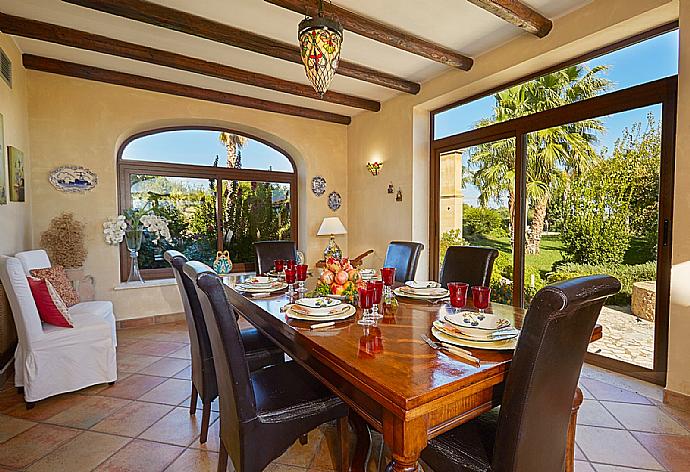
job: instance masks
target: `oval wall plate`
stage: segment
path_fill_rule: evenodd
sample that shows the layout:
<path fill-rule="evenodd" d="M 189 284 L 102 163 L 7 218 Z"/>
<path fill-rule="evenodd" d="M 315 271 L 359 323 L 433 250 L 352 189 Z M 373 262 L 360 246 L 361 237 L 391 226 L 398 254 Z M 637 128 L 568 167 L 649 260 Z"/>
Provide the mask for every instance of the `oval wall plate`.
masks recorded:
<path fill-rule="evenodd" d="M 89 169 L 79 166 L 60 166 L 49 173 L 49 181 L 57 190 L 65 192 L 85 192 L 91 190 L 97 185 L 98 179 L 96 174 Z"/>
<path fill-rule="evenodd" d="M 329 194 L 328 199 L 328 204 L 329 208 L 333 211 L 337 211 L 341 206 L 342 202 L 342 198 L 340 194 L 339 193 L 334 191 Z"/>
<path fill-rule="evenodd" d="M 326 189 L 326 181 L 323 177 L 319 176 L 315 176 L 312 180 L 311 185 L 312 192 L 317 196 L 321 196 L 325 193 Z"/>

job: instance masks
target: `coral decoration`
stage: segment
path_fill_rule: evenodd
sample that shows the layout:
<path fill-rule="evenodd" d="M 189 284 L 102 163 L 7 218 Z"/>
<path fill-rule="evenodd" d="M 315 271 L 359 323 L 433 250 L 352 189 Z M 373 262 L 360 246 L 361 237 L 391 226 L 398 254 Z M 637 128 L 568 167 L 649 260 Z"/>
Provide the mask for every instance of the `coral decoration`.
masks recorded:
<path fill-rule="evenodd" d="M 66 268 L 77 268 L 82 266 L 87 256 L 87 252 L 84 241 L 84 224 L 74 218 L 73 213 L 64 213 L 59 216 L 52 219 L 47 230 L 41 234 L 41 246 L 46 249 L 53 264 L 61 265 Z"/>

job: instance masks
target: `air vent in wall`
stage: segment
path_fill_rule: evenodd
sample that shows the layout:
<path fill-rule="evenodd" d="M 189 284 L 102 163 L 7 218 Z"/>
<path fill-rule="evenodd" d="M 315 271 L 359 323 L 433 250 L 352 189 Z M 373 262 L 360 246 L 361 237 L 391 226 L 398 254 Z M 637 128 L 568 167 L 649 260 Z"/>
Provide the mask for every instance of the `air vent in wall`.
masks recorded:
<path fill-rule="evenodd" d="M 1 48 L 0 51 L 0 74 L 7 84 L 12 88 L 12 64 L 9 58 Z"/>

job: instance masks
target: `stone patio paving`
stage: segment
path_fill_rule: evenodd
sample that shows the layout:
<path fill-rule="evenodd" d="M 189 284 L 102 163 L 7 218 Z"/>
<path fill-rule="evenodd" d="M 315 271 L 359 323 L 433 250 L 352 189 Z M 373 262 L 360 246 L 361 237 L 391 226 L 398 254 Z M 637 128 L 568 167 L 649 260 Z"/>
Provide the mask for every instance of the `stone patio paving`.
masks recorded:
<path fill-rule="evenodd" d="M 630 313 L 630 307 L 610 306 L 604 306 L 597 322 L 603 326 L 603 335 L 602 339 L 591 344 L 588 349 L 590 353 L 595 353 L 647 368 L 653 368 L 654 330 L 654 323 L 646 320 L 640 319 Z"/>

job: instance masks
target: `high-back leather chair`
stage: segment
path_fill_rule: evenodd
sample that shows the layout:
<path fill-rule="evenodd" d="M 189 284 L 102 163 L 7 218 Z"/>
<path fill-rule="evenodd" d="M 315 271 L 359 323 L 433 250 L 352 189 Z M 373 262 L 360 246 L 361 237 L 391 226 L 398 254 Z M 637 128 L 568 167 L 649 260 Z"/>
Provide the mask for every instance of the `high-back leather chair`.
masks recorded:
<path fill-rule="evenodd" d="M 200 443 L 206 442 L 211 410 L 211 404 L 218 394 L 216 377 L 211 346 L 201 307 L 194 283 L 182 273 L 184 264 L 189 260 L 181 253 L 174 250 L 169 250 L 164 253 L 164 258 L 172 266 L 183 304 L 190 340 L 192 367 L 192 394 L 190 404 L 190 414 L 195 414 L 198 396 L 201 398 L 203 408 Z M 284 352 L 254 328 L 241 330 L 240 336 L 244 344 L 250 370 L 256 370 L 277 363 L 284 362 Z"/>
<path fill-rule="evenodd" d="M 424 246 L 422 243 L 403 241 L 393 241 L 388 246 L 384 263 L 384 267 L 392 267 L 396 268 L 395 279 L 398 282 L 405 282 L 414 279 L 417 269 L 419 258 Z"/>
<path fill-rule="evenodd" d="M 274 262 L 276 259 L 291 260 L 296 260 L 297 254 L 296 245 L 294 241 L 260 241 L 254 243 L 257 260 L 257 274 L 264 274 L 270 271 L 274 268 Z"/>
<path fill-rule="evenodd" d="M 491 248 L 472 246 L 450 246 L 446 252 L 440 274 L 439 281 L 443 287 L 447 287 L 447 282 L 463 282 L 467 283 L 471 286 L 489 286 L 494 262 L 499 254 L 497 250 Z"/>
<path fill-rule="evenodd" d="M 221 280 L 209 267 L 199 262 L 189 262 L 184 265 L 184 274 L 194 281 L 210 339 L 220 395 L 220 449 L 218 471 L 225 471 L 229 454 L 236 472 L 259 472 L 280 455 L 296 440 L 321 424 L 336 419 L 347 421 L 348 408 L 339 398 L 335 396 L 301 367 L 293 361 L 272 366 L 250 373 L 234 310 L 227 300 Z"/>
<path fill-rule="evenodd" d="M 506 381 L 501 407 L 479 417 L 431 440 L 422 454 L 422 459 L 434 470 L 510 472 L 563 471 L 565 463 L 567 436 L 573 401 L 584 358 L 597 318 L 607 297 L 618 292 L 621 286 L 617 279 L 602 274 L 574 279 L 543 288 L 537 293 L 528 310 Z"/>

